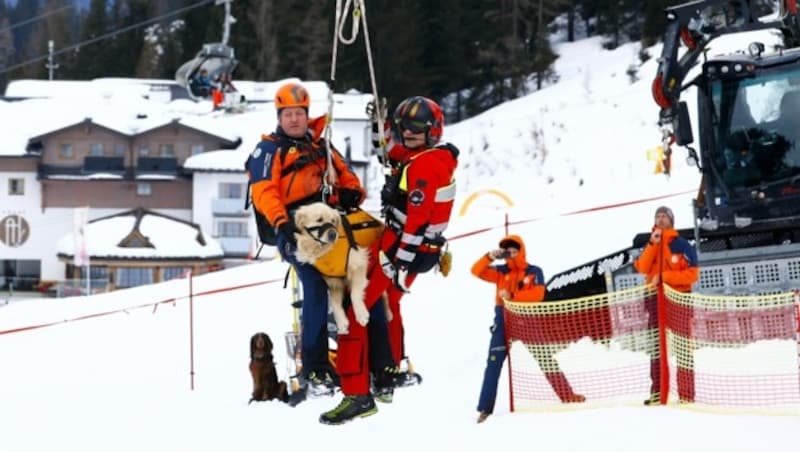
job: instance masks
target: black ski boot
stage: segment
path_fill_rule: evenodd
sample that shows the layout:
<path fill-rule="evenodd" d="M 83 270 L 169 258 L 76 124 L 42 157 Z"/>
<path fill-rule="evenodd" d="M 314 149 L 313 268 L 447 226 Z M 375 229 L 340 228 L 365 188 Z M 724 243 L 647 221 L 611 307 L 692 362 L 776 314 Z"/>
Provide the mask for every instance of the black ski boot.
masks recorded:
<path fill-rule="evenodd" d="M 344 397 L 337 407 L 331 410 L 321 414 L 319 419 L 320 423 L 331 425 L 339 425 L 359 417 L 366 417 L 374 414 L 378 411 L 372 396 L 370 395 L 350 395 Z"/>

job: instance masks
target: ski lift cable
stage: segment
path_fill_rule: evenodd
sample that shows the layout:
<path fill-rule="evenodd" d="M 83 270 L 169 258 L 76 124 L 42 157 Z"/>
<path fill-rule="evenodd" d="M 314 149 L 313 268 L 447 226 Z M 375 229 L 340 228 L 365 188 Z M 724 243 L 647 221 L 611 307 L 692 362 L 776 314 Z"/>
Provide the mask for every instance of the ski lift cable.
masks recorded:
<path fill-rule="evenodd" d="M 31 18 L 18 22 L 0 30 L 0 34 L 5 32 L 10 31 L 21 26 L 43 19 L 49 16 L 60 12 L 64 10 L 73 8 L 77 5 L 73 4 L 68 4 L 56 9 L 52 10 Z"/>
<path fill-rule="evenodd" d="M 155 23 L 171 16 L 179 15 L 188 11 L 205 5 L 215 0 L 200 0 L 195 3 L 175 10 L 157 17 L 136 23 L 108 33 L 76 43 L 53 52 L 51 56 L 56 56 L 80 48 L 80 47 L 96 43 L 123 33 Z M 51 54 L 45 54 L 11 66 L 5 67 L 0 69 L 0 74 L 6 73 L 18 68 L 44 60 L 48 58 Z"/>

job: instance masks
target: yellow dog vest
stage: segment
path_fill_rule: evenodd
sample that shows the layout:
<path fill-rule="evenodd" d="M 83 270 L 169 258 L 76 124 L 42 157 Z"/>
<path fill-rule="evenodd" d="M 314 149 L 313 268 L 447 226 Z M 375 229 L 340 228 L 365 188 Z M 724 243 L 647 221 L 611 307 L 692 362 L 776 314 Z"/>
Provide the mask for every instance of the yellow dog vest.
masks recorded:
<path fill-rule="evenodd" d="M 345 219 L 350 227 L 355 241 L 355 245 L 368 248 L 380 238 L 384 227 L 381 222 L 366 212 L 360 209 L 354 212 L 347 214 L 338 227 L 338 238 L 333 247 L 330 251 L 316 260 L 314 265 L 322 275 L 330 277 L 345 277 L 350 245 L 344 224 Z"/>

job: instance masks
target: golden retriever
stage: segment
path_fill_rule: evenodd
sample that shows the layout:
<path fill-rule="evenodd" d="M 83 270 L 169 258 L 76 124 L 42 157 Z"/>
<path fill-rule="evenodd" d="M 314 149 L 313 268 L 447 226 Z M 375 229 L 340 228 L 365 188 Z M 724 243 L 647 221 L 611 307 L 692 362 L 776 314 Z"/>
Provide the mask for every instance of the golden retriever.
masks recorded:
<path fill-rule="evenodd" d="M 367 276 L 369 260 L 369 249 L 363 246 L 351 245 L 343 228 L 340 213 L 325 203 L 318 202 L 299 207 L 293 217 L 298 231 L 295 235 L 297 242 L 296 260 L 314 265 L 319 269 L 329 288 L 331 307 L 339 334 L 347 334 L 349 330 L 349 323 L 343 307 L 343 301 L 345 286 L 350 289 L 350 296 L 356 321 L 365 327 L 369 320 L 369 314 L 364 298 L 368 281 Z"/>

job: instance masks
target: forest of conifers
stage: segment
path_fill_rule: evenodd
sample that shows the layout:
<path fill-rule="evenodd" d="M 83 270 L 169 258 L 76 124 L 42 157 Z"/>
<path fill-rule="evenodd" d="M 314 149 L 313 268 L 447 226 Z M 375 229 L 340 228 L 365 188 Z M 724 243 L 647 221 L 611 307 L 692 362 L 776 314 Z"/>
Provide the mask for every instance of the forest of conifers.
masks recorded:
<path fill-rule="evenodd" d="M 658 41 L 664 28 L 664 7 L 687 1 L 663 0 L 365 0 L 365 8 L 378 88 L 391 104 L 409 95 L 424 95 L 447 103 L 459 120 L 541 87 L 553 77 L 551 66 L 557 56 L 550 45 L 552 36 L 558 34 L 564 41 L 599 35 L 608 49 L 633 40 L 649 46 Z M 172 79 L 178 66 L 192 58 L 205 43 L 222 40 L 224 8 L 213 0 L 0 0 L 0 93 L 9 80 L 24 78 L 48 79 L 47 59 L 48 41 L 53 40 L 55 59 L 54 79 L 85 80 L 101 77 L 132 77 Z M 336 0 L 232 0 L 232 15 L 237 21 L 230 27 L 230 43 L 239 62 L 233 79 L 264 81 L 293 77 L 309 80 L 330 81 Z M 352 88 L 365 92 L 371 91 L 363 28 L 352 45 L 339 44 L 334 89 L 339 93 Z M 773 0 L 757 1 L 765 13 L 777 8 Z M 112 36 L 87 45 L 76 45 L 105 35 Z M 344 26 L 345 37 L 351 35 L 351 19 Z"/>

